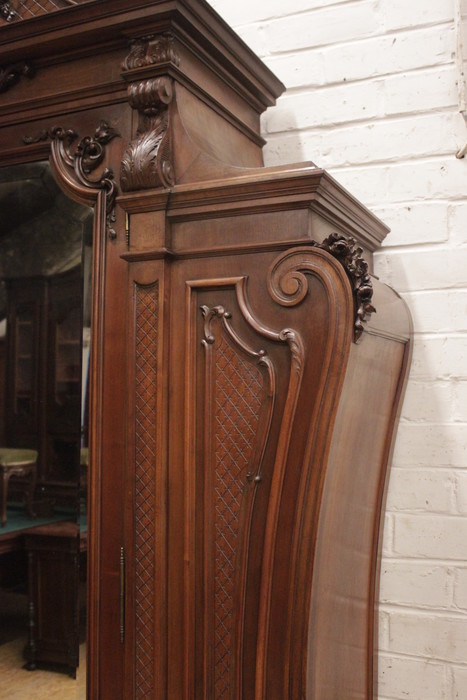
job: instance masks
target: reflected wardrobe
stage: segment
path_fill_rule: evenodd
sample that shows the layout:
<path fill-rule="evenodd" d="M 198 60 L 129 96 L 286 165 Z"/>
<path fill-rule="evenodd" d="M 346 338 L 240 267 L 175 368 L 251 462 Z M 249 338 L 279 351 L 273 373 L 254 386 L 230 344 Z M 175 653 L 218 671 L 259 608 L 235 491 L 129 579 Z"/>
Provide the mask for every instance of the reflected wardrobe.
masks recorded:
<path fill-rule="evenodd" d="M 23 191 L 31 190 L 39 177 L 42 196 L 21 199 L 11 178 L 11 199 L 2 196 L 2 237 L 14 250 L 26 228 L 31 236 L 47 195 L 59 203 L 47 229 L 34 237 L 39 251 L 49 239 L 55 251 L 40 267 L 30 241 L 19 273 L 4 275 L 2 314 L 7 334 L 0 354 L 5 367 L 0 415 L 1 448 L 35 452 L 31 512 L 26 497 L 17 506 L 29 521 L 18 547 L 19 578 L 26 583 L 36 616 L 30 616 L 25 660 L 35 674 L 50 661 L 66 667 L 63 659 L 45 658 L 50 648 L 63 648 L 55 628 L 49 631 L 47 652 L 35 629 L 58 587 L 55 565 L 86 581 L 86 700 L 331 700 L 376 698 L 376 617 L 382 523 L 388 467 L 410 358 L 411 321 L 398 294 L 372 276 L 372 258 L 388 228 L 323 170 L 312 163 L 264 168 L 259 117 L 286 89 L 204 0 L 90 0 L 82 2 L 61 1 L 25 17 L 23 2 L 3 4 L 0 49 L 0 173 L 22 172 Z M 58 523 L 38 523 L 47 509 L 75 508 L 72 536 Z M 15 221 L 34 200 L 38 209 L 20 228 Z M 7 559 L 7 535 L 0 532 L 0 567 Z M 25 473 L 12 480 L 11 495 L 29 480 Z M 74 610 L 74 600 L 62 598 L 63 619 Z M 43 351 L 31 359 L 32 338 Z M 35 434 L 29 416 L 35 414 L 40 430 Z M 80 261 L 71 250 L 79 237 Z"/>

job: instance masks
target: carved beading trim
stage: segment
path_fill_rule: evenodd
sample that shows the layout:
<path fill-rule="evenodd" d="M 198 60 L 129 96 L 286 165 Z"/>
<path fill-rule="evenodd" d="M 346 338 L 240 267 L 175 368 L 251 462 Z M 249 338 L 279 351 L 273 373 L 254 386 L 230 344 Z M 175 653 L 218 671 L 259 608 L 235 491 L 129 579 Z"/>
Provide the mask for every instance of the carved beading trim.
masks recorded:
<path fill-rule="evenodd" d="M 162 186 L 169 187 L 176 183 L 172 158 L 172 146 L 169 126 L 170 114 L 169 107 L 173 99 L 174 92 L 172 79 L 166 75 L 154 77 L 149 77 L 130 82 L 128 89 L 128 99 L 130 106 L 138 112 L 139 119 L 136 139 L 130 143 L 123 157 L 121 167 L 121 186 L 125 192 Z M 132 43 L 130 53 L 123 63 L 124 75 L 129 73 L 133 70 L 168 63 L 178 65 L 179 59 L 175 51 L 173 35 L 161 35 L 145 37 Z"/>
<path fill-rule="evenodd" d="M 373 288 L 370 276 L 368 262 L 362 257 L 363 249 L 356 245 L 356 240 L 351 237 L 347 238 L 341 234 L 331 233 L 321 244 L 313 243 L 319 248 L 328 252 L 342 264 L 351 282 L 355 303 L 354 339 L 357 343 L 364 330 L 364 324 L 372 313 L 377 312 L 372 304 Z"/>
<path fill-rule="evenodd" d="M 50 140 L 52 145 L 52 159 L 63 179 L 78 196 L 88 194 L 90 198 L 102 191 L 105 196 L 106 222 L 107 232 L 111 239 L 117 237 L 112 225 L 115 221 L 115 200 L 117 191 L 113 171 L 106 167 L 97 177 L 93 175 L 105 159 L 105 146 L 114 138 L 119 136 L 118 132 L 105 121 L 101 121 L 93 136 L 83 137 L 73 153 L 71 149 L 78 136 L 74 130 L 60 127 L 53 127 L 49 130 L 44 130 L 35 136 L 28 136 L 23 138 L 23 142 L 28 145 Z"/>

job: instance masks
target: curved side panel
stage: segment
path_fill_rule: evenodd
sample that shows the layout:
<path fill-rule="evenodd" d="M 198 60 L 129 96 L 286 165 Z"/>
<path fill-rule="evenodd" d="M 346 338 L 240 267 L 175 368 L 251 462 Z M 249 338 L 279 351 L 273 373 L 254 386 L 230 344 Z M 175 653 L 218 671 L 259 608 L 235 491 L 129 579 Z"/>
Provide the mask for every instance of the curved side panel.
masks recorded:
<path fill-rule="evenodd" d="M 375 695 L 376 674 L 374 668 L 377 637 L 375 610 L 379 571 L 379 552 L 386 477 L 410 355 L 410 318 L 403 302 L 393 291 L 375 281 L 375 303 L 379 312 L 363 334 L 360 343 L 351 347 L 349 362 L 329 451 L 317 535 L 310 610 L 308 656 L 301 672 L 306 681 L 306 698 L 335 699 L 346 687 L 346 697 L 362 700 L 371 700 Z"/>
<path fill-rule="evenodd" d="M 283 413 L 273 472 L 266 524 L 260 602 L 256 688 L 255 700 L 281 700 L 305 697 L 306 685 L 297 668 L 307 655 L 308 630 L 304 614 L 309 605 L 316 533 L 327 453 L 352 338 L 353 299 L 348 277 L 342 265 L 327 252 L 318 248 L 302 247 L 285 252 L 271 266 L 268 281 L 271 297 L 284 308 L 282 319 L 288 312 L 295 332 L 302 341 L 303 349 L 299 381 L 293 396 L 288 397 Z"/>

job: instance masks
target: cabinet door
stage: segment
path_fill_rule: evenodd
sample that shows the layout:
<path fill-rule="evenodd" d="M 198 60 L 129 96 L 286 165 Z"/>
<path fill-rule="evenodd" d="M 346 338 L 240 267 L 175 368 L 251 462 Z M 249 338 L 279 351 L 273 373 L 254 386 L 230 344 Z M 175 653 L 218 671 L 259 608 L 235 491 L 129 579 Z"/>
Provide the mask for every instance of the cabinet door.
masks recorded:
<path fill-rule="evenodd" d="M 247 286 L 252 277 L 259 277 L 265 262 L 260 256 L 240 256 L 236 258 L 194 262 L 175 266 L 172 321 L 171 354 L 174 390 L 171 396 L 169 469 L 174 487 L 169 494 L 169 615 L 177 621 L 169 629 L 169 695 L 199 700 L 219 697 L 249 699 L 254 697 L 257 638 L 261 615 L 260 597 L 263 548 L 274 457 L 273 433 L 277 434 L 279 414 L 283 408 L 290 376 L 290 348 L 273 325 L 264 326 L 265 313 L 258 313 L 261 303 L 252 305 Z M 178 649 L 184 649 L 185 677 L 177 676 L 176 669 L 181 660 Z M 184 526 L 183 532 L 177 531 L 176 512 Z"/>
<path fill-rule="evenodd" d="M 256 697 L 281 697 L 287 663 L 281 661 L 297 642 L 306 621 L 292 631 L 294 566 L 307 567 L 307 544 L 303 554 L 299 537 L 301 509 L 314 507 L 303 500 L 304 489 L 312 489 L 312 451 L 321 465 L 330 418 L 324 403 L 333 404 L 345 366 L 341 353 L 350 341 L 351 299 L 344 273 L 331 261 L 310 250 L 298 253 L 298 266 L 310 272 L 307 293 L 314 303 L 287 308 L 276 303 L 270 271 L 277 252 L 137 264 L 130 265 L 131 333 L 129 359 L 129 454 L 125 491 L 129 496 L 127 544 L 128 559 L 127 628 L 127 697 L 146 698 L 148 690 L 158 698 L 252 700 Z M 343 295 L 345 323 L 330 306 L 333 293 Z M 320 265 L 328 278 L 321 280 Z M 334 356 L 328 353 L 335 339 Z"/>

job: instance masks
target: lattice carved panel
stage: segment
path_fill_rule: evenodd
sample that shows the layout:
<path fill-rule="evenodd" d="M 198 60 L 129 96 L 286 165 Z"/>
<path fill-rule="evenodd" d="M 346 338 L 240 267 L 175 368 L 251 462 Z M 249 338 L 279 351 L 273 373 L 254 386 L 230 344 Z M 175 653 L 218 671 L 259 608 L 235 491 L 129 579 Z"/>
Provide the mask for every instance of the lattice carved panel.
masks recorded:
<path fill-rule="evenodd" d="M 155 508 L 155 496 L 154 489 L 157 452 L 156 431 L 157 362 L 158 296 L 158 283 L 148 286 L 136 286 L 136 304 L 135 385 L 136 389 L 135 406 L 135 571 L 136 580 L 135 601 L 136 625 L 135 633 L 136 649 L 135 678 L 135 700 L 142 700 L 153 696 L 154 690 L 154 581 L 155 577 L 154 564 L 155 537 L 154 530 Z"/>
<path fill-rule="evenodd" d="M 215 417 L 214 460 L 213 468 L 214 552 L 215 569 L 214 576 L 215 642 L 214 682 L 215 696 L 220 700 L 231 698 L 231 661 L 234 654 L 235 592 L 235 573 L 239 553 L 240 519 L 245 486 L 253 452 L 260 415 L 263 379 L 258 368 L 240 357 L 227 342 L 225 338 L 220 338 L 215 355 L 215 401 L 214 405 Z"/>
<path fill-rule="evenodd" d="M 211 434 L 206 438 L 205 493 L 205 544 L 209 562 L 206 567 L 205 578 L 206 605 L 209 619 L 207 653 L 210 660 L 206 686 L 217 700 L 233 700 L 240 697 L 240 679 L 237 672 L 241 665 L 241 643 L 244 619 L 244 573 L 247 566 L 249 522 L 253 506 L 255 489 L 261 480 L 261 459 L 268 428 L 271 406 L 266 398 L 271 395 L 273 373 L 270 361 L 263 351 L 254 352 L 234 333 L 230 324 L 230 316 L 221 306 L 210 309 L 203 307 L 206 320 L 205 333 L 207 388 L 205 425 Z"/>
<path fill-rule="evenodd" d="M 30 19 L 39 16 L 84 3 L 91 0 L 10 0 L 0 3 L 0 17 L 7 22 L 11 22 Z"/>

